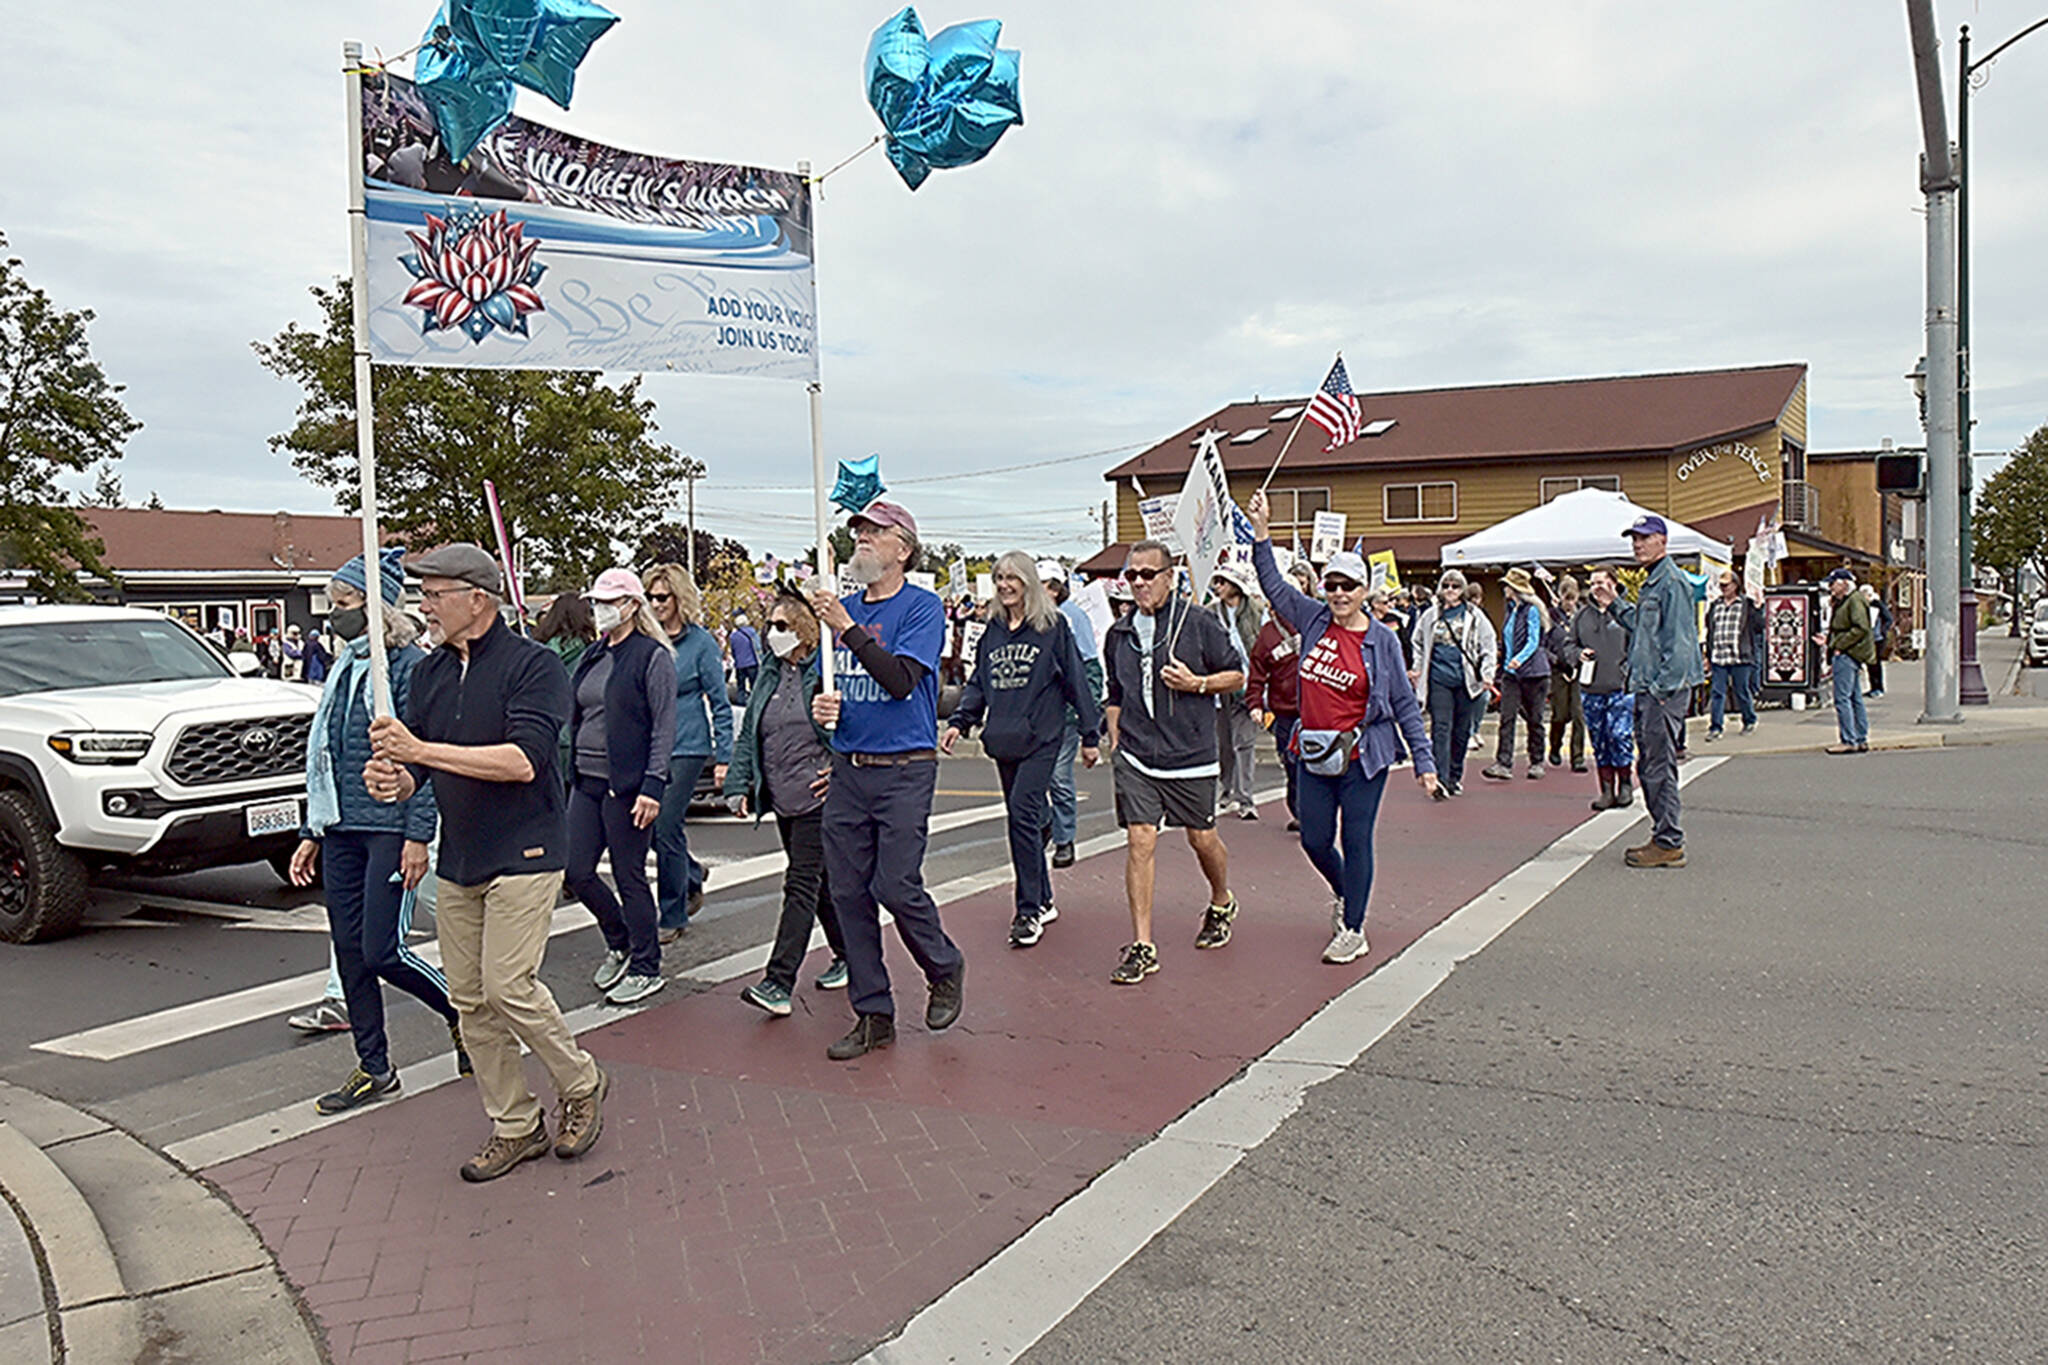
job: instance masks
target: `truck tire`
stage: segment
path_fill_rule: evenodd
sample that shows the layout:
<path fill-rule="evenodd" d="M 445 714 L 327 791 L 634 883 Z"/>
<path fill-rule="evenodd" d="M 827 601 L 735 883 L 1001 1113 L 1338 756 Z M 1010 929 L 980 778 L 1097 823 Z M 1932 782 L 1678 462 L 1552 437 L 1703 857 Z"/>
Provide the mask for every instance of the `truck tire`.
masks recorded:
<path fill-rule="evenodd" d="M 33 799 L 18 790 L 0 790 L 0 940 L 26 944 L 58 938 L 77 931 L 87 907 L 88 883 L 83 863 L 73 854 L 59 845 Z"/>

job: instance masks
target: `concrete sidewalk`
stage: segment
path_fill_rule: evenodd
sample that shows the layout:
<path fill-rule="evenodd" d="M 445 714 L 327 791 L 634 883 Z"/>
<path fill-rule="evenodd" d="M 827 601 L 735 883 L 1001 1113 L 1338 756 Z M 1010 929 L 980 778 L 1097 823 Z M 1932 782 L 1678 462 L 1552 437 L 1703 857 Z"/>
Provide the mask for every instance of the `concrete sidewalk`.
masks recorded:
<path fill-rule="evenodd" d="M 604 1140 L 580 1163 L 537 1162 L 485 1187 L 462 1185 L 454 1170 L 486 1134 L 472 1089 L 451 1085 L 207 1171 L 251 1217 L 319 1318 L 336 1361 L 844 1360 L 858 1356 L 1300 1025 L 1333 997 L 1585 818 L 1590 781 L 1534 783 L 1433 804 L 1399 771 L 1383 811 L 1371 957 L 1342 968 L 1317 961 L 1328 934 L 1328 898 L 1272 806 L 1259 824 L 1229 822 L 1234 884 L 1244 908 L 1233 943 L 1216 953 L 1191 949 L 1201 896 L 1191 857 L 1176 839 L 1162 858 L 1159 929 L 1164 969 L 1139 988 L 1112 987 L 1106 977 L 1128 935 L 1120 855 L 1103 854 L 1055 876 L 1062 917 L 1028 953 L 1007 949 L 1008 886 L 950 905 L 946 919 L 971 960 L 963 1022 L 935 1038 L 917 1022 L 924 992 L 906 958 L 892 957 L 903 1025 L 894 1049 L 846 1066 L 825 1061 L 824 1047 L 847 1027 L 844 998 L 803 989 L 795 1018 L 771 1021 L 737 1001 L 737 981 L 590 1033 L 585 1041 L 614 1075 Z"/>

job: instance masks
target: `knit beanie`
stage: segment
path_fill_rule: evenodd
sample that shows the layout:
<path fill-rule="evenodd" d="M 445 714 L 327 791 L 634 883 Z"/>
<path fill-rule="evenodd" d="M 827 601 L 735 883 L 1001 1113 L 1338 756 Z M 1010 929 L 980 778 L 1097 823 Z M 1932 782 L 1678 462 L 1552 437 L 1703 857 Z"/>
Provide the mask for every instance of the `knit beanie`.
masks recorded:
<path fill-rule="evenodd" d="M 381 594 L 386 604 L 397 605 L 402 599 L 405 575 L 404 558 L 406 551 L 401 545 L 385 548 L 380 556 L 380 582 Z M 363 556 L 356 555 L 333 574 L 333 580 L 352 587 L 367 595 L 367 577 Z"/>

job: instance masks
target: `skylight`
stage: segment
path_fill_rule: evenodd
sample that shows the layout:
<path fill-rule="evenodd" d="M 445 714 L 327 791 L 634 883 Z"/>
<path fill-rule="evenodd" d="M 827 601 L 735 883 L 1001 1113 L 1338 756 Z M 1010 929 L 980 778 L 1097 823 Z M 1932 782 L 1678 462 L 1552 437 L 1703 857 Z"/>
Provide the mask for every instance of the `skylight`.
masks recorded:
<path fill-rule="evenodd" d="M 1368 437 L 1381 435 L 1394 427 L 1399 419 L 1377 419 L 1365 424 L 1361 431 L 1361 435 Z"/>
<path fill-rule="evenodd" d="M 1232 437 L 1230 443 L 1236 445 L 1249 445 L 1265 435 L 1270 429 L 1266 427 L 1258 427 L 1241 431 Z"/>
<path fill-rule="evenodd" d="M 1271 414 L 1268 420 L 1275 423 L 1293 420 L 1305 410 L 1301 404 L 1284 408 Z"/>

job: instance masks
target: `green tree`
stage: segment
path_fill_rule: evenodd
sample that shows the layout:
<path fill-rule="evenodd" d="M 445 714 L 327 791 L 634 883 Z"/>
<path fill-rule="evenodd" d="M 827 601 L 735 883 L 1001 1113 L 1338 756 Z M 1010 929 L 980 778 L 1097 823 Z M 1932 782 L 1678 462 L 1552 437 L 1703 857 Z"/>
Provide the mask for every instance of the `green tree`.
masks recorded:
<path fill-rule="evenodd" d="M 1992 566 L 2017 587 L 2017 574 L 2022 566 L 2030 566 L 2034 572 L 2048 579 L 2048 424 L 2036 430 L 2003 467 L 1984 484 L 1973 514 L 1974 556 Z"/>
<path fill-rule="evenodd" d="M 103 463 L 96 470 L 94 491 L 89 501 L 89 505 L 106 508 L 120 508 L 126 505 L 121 478 L 111 465 Z"/>
<path fill-rule="evenodd" d="M 90 596 L 75 579 L 80 568 L 108 580 L 114 576 L 101 559 L 104 548 L 56 481 L 63 472 L 80 472 L 120 457 L 125 440 L 140 427 L 118 400 L 123 387 L 109 383 L 90 353 L 85 326 L 94 316 L 90 310 L 67 312 L 54 307 L 46 294 L 27 283 L 18 257 L 0 260 L 0 566 L 26 570 L 30 592 L 51 599 L 78 599 Z"/>
<path fill-rule="evenodd" d="M 641 398 L 638 378 L 615 387 L 583 372 L 379 366 L 375 374 L 375 430 L 380 518 L 384 530 L 423 544 L 467 540 L 490 547 L 495 543 L 482 483 L 495 482 L 511 536 L 546 582 L 581 585 L 637 543 L 672 504 L 682 456 L 655 438 L 652 401 Z M 292 325 L 254 348 L 263 366 L 300 384 L 305 393 L 294 429 L 270 438 L 272 450 L 289 452 L 298 472 L 333 491 L 338 505 L 351 512 L 360 510 L 350 292 L 345 281 L 313 289 L 323 320 L 318 332 Z"/>

